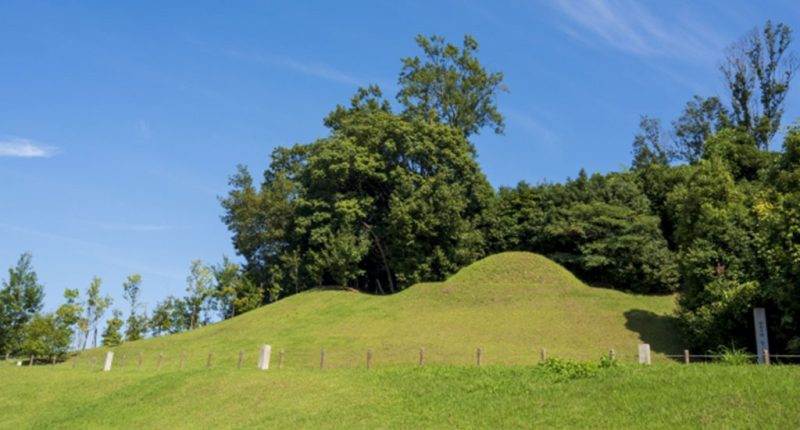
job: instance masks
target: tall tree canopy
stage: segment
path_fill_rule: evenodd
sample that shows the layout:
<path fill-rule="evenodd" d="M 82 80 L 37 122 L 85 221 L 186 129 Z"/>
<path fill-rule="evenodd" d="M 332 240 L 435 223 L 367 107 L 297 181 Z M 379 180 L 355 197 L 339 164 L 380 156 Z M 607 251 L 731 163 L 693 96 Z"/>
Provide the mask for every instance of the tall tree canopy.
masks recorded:
<path fill-rule="evenodd" d="M 7 353 L 16 353 L 21 349 L 24 337 L 24 328 L 27 322 L 31 320 L 42 309 L 44 296 L 43 287 L 38 281 L 38 277 L 32 266 L 31 260 L 32 256 L 28 253 L 23 253 L 16 264 L 8 270 L 8 279 L 3 281 L 2 289 L 0 289 L 0 349 Z"/>
<path fill-rule="evenodd" d="M 226 210 L 225 221 L 234 233 L 234 244 L 248 262 L 248 269 L 274 297 L 323 284 L 343 285 L 379 292 L 392 292 L 422 280 L 440 279 L 484 254 L 484 239 L 480 226 L 484 209 L 493 192 L 471 155 L 471 146 L 460 131 L 447 125 L 392 113 L 376 87 L 359 91 L 349 106 L 338 106 L 324 121 L 331 131 L 329 136 L 310 144 L 276 149 L 260 187 L 256 188 L 249 173 L 243 168 L 231 179 L 234 188 L 222 202 Z"/>
<path fill-rule="evenodd" d="M 459 129 L 465 137 L 478 133 L 482 127 L 491 126 L 497 134 L 504 131 L 504 119 L 496 104 L 496 96 L 501 91 L 508 91 L 503 84 L 503 74 L 498 72 L 487 72 L 477 58 L 478 42 L 471 36 L 466 34 L 461 48 L 446 42 L 443 37 L 434 35 L 429 38 L 419 34 L 415 40 L 424 53 L 424 58 L 412 57 L 402 59 L 403 66 L 399 79 L 400 90 L 397 96 L 398 101 L 405 107 L 405 114 L 413 117 L 438 121 Z"/>

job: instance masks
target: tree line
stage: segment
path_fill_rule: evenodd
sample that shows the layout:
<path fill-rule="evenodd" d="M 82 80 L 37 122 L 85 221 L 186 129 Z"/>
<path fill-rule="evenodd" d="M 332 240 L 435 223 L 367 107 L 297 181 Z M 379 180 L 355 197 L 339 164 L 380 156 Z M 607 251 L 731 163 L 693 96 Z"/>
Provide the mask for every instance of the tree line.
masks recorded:
<path fill-rule="evenodd" d="M 688 101 L 681 115 L 666 129 L 658 119 L 644 116 L 634 140 L 631 167 L 607 174 L 581 172 L 564 183 L 519 184 L 494 191 L 479 168 L 471 138 L 486 127 L 501 134 L 505 124 L 497 106 L 497 95 L 506 90 L 502 73 L 487 71 L 477 58 L 478 43 L 468 35 L 459 47 L 437 36 L 416 38 L 423 56 L 403 58 L 394 104 L 375 85 L 360 89 L 348 105 L 337 106 L 324 120 L 329 134 L 310 143 L 275 148 L 268 167 L 258 181 L 244 165 L 230 179 L 231 190 L 221 201 L 236 250 L 245 260 L 245 273 L 263 293 L 265 303 L 311 288 L 335 285 L 381 294 L 393 293 L 421 281 L 441 281 L 460 268 L 488 254 L 511 250 L 537 251 L 561 263 L 589 283 L 645 294 L 678 293 L 678 318 L 689 348 L 711 349 L 724 345 L 753 347 L 751 310 L 755 305 L 767 307 L 773 346 L 800 352 L 800 296 L 794 283 L 800 271 L 800 215 L 800 126 L 790 126 L 784 134 L 783 151 L 773 152 L 771 144 L 782 123 L 784 102 L 798 64 L 789 49 L 793 33 L 787 25 L 767 22 L 725 51 L 720 71 L 726 83 L 727 97 L 695 97 Z"/>
<path fill-rule="evenodd" d="M 800 125 L 785 127 L 782 152 L 771 149 L 782 122 L 784 102 L 798 64 L 789 49 L 793 33 L 786 25 L 768 22 L 727 49 L 720 70 L 727 85 L 727 97 L 693 97 L 668 128 L 655 118 L 643 116 L 633 141 L 631 167 L 607 174 L 580 172 L 564 183 L 525 184 L 493 190 L 480 168 L 471 138 L 486 128 L 502 134 L 505 122 L 497 106 L 497 95 L 506 90 L 502 73 L 487 71 L 477 58 L 478 42 L 466 35 L 460 47 L 437 36 L 416 38 L 423 56 L 403 58 L 394 103 L 376 85 L 359 89 L 348 104 L 336 106 L 324 119 L 329 134 L 312 142 L 274 149 L 268 167 L 257 181 L 244 165 L 230 179 L 231 191 L 220 200 L 235 249 L 246 260 L 242 267 L 225 259 L 215 267 L 192 261 L 185 297 L 167 297 L 147 314 L 139 300 L 142 277 L 132 274 L 122 286 L 129 316 L 116 309 L 101 336 L 104 345 L 192 329 L 308 289 L 328 286 L 347 287 L 378 294 L 392 294 L 418 282 L 442 280 L 473 261 L 493 253 L 514 250 L 539 252 L 561 263 L 590 284 L 645 294 L 677 294 L 679 326 L 690 349 L 709 350 L 722 346 L 753 347 L 752 307 L 766 307 L 772 347 L 800 353 L 800 295 L 795 282 L 800 274 Z M 42 291 L 26 253 L 10 271 L 0 293 L 0 346 L 5 352 L 44 355 L 64 352 L 73 341 L 85 348 L 90 337 L 96 346 L 99 322 L 112 303 L 110 297 L 100 294 L 100 280 L 95 278 L 82 296 L 78 290 L 66 290 L 64 303 L 55 313 L 41 314 Z"/>
<path fill-rule="evenodd" d="M 117 346 L 123 342 L 141 339 L 149 335 L 156 336 L 195 329 L 219 319 L 226 319 L 255 308 L 262 302 L 261 292 L 244 274 L 240 266 L 226 258 L 219 264 L 210 266 L 197 259 L 192 262 L 187 280 L 186 296 L 178 298 L 171 296 L 156 304 L 149 315 L 141 299 L 142 278 L 140 274 L 131 274 L 122 285 L 123 298 L 128 306 L 127 318 L 121 309 L 114 309 L 101 333 L 100 326 L 113 303 L 112 296 L 101 292 L 102 280 L 95 276 L 83 293 L 78 289 L 65 289 L 64 302 L 53 312 L 43 312 L 44 290 L 32 265 L 31 253 L 24 253 L 8 271 L 8 278 L 4 279 L 0 291 L 0 351 L 9 355 L 63 357 L 68 351 L 86 349 L 91 339 L 91 347 L 98 347 L 98 334 L 102 346 Z"/>

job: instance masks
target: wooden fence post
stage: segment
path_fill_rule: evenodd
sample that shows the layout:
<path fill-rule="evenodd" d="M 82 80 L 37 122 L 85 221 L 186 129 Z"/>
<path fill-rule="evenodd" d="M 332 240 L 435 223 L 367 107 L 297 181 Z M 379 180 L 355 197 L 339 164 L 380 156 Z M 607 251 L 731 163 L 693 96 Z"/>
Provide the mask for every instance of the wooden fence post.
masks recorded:
<path fill-rule="evenodd" d="M 543 362 L 547 360 L 547 352 L 545 348 L 542 348 L 541 351 L 541 361 Z"/>
<path fill-rule="evenodd" d="M 481 348 L 477 348 L 477 353 L 476 351 L 477 357 L 477 366 L 482 366 L 482 352 Z"/>
<path fill-rule="evenodd" d="M 185 352 L 181 352 L 180 359 L 179 370 L 183 370 L 184 369 L 185 359 Z"/>
<path fill-rule="evenodd" d="M 768 349 L 764 349 L 763 353 L 764 357 L 764 364 L 766 365 L 770 365 L 770 358 L 769 351 Z"/>
<path fill-rule="evenodd" d="M 239 356 L 237 365 L 237 369 L 241 369 L 244 357 L 244 350 L 240 350 L 239 352 Z"/>
<path fill-rule="evenodd" d="M 160 354 L 159 352 L 159 357 L 157 367 L 157 371 L 160 371 L 162 367 L 164 355 L 162 351 Z"/>
<path fill-rule="evenodd" d="M 367 352 L 367 359 L 366 363 L 367 369 L 370 369 L 372 364 L 372 351 L 370 348 Z"/>
<path fill-rule="evenodd" d="M 52 357 L 52 366 L 55 366 L 56 362 L 56 357 L 54 354 Z"/>
<path fill-rule="evenodd" d="M 281 349 L 279 353 L 279 369 L 282 369 L 284 366 L 284 360 L 285 350 L 283 349 Z"/>
<path fill-rule="evenodd" d="M 212 366 L 212 361 L 213 353 L 211 352 L 209 352 L 207 360 L 207 369 L 210 369 Z"/>
<path fill-rule="evenodd" d="M 419 350 L 419 365 L 420 367 L 424 366 L 425 360 L 425 348 L 421 346 Z"/>
<path fill-rule="evenodd" d="M 323 369 L 325 368 L 325 358 L 326 358 L 324 349 L 322 349 L 321 352 L 320 368 Z"/>
<path fill-rule="evenodd" d="M 685 349 L 684 352 L 684 364 L 688 365 L 689 363 L 690 365 L 690 353 L 688 349 Z"/>
<path fill-rule="evenodd" d="M 5 355 L 5 363 L 8 364 L 9 362 L 10 353 L 7 352 Z"/>
<path fill-rule="evenodd" d="M 34 356 L 32 355 L 30 359 L 29 366 L 30 367 L 32 367 L 34 362 Z"/>
<path fill-rule="evenodd" d="M 141 369 L 143 362 L 143 352 L 141 352 L 139 353 L 138 362 L 138 369 Z"/>

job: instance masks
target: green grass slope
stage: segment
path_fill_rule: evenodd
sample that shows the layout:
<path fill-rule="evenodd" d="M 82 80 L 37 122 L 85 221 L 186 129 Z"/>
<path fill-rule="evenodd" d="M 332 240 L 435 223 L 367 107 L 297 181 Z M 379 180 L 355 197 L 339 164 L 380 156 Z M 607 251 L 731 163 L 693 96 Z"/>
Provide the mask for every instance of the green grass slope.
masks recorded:
<path fill-rule="evenodd" d="M 475 428 L 662 429 L 691 428 L 740 429 L 795 429 L 800 421 L 800 383 L 800 366 L 653 365 L 631 365 L 602 371 L 592 378 L 558 381 L 537 366 L 496 366 L 479 368 L 474 366 L 389 367 L 378 369 L 288 369 L 278 370 L 234 369 L 102 372 L 56 367 L 13 368 L 0 365 L 0 412 L 0 429 L 215 429 L 232 428 L 305 429 L 309 428 L 374 429 L 471 429 Z"/>
<path fill-rule="evenodd" d="M 356 367 L 365 365 L 366 350 L 373 349 L 373 366 L 416 365 L 420 345 L 425 347 L 427 364 L 473 364 L 477 347 L 483 348 L 484 364 L 528 364 L 537 362 L 540 348 L 545 347 L 551 355 L 579 359 L 594 359 L 612 347 L 621 356 L 631 359 L 641 341 L 650 342 L 656 355 L 681 350 L 670 315 L 674 308 L 674 296 L 643 296 L 587 286 L 562 267 L 543 256 L 514 252 L 491 256 L 465 268 L 445 282 L 419 284 L 392 296 L 377 296 L 341 290 L 314 290 L 293 296 L 232 319 L 186 333 L 127 343 L 115 349 L 118 364 L 124 354 L 126 368 L 137 366 L 139 353 L 144 355 L 144 368 L 155 368 L 159 353 L 164 353 L 163 370 L 177 368 L 181 353 L 186 353 L 186 369 L 205 367 L 209 351 L 213 354 L 213 367 L 234 367 L 240 350 L 245 350 L 245 366 L 255 367 L 258 345 L 265 343 L 273 346 L 273 366 L 279 349 L 284 349 L 286 368 L 319 367 L 321 349 L 326 349 L 326 364 L 330 367 Z M 95 357 L 100 364 L 106 349 L 83 352 L 78 363 L 84 368 Z"/>

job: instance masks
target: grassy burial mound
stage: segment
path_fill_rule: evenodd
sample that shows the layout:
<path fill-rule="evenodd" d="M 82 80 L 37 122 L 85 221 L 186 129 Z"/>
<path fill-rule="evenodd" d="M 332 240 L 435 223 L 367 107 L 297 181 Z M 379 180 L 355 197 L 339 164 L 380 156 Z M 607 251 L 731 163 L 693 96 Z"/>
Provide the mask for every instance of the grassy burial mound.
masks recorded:
<path fill-rule="evenodd" d="M 136 368 L 141 354 L 144 368 L 156 367 L 159 354 L 164 353 L 162 370 L 174 369 L 179 366 L 181 354 L 185 354 L 186 369 L 206 366 L 209 352 L 213 354 L 212 366 L 235 367 L 240 349 L 245 351 L 244 366 L 255 367 L 258 345 L 265 343 L 273 346 L 273 365 L 277 365 L 278 353 L 283 348 L 286 368 L 319 367 L 321 349 L 325 349 L 327 367 L 364 367 L 367 349 L 373 350 L 373 366 L 417 365 L 420 346 L 425 348 L 425 364 L 474 364 L 477 348 L 482 348 L 484 364 L 529 364 L 537 362 L 542 346 L 552 355 L 577 359 L 594 359 L 612 347 L 621 358 L 632 358 L 640 341 L 650 342 L 656 355 L 681 351 L 670 315 L 674 308 L 674 296 L 643 296 L 587 286 L 558 264 L 542 256 L 529 253 L 512 252 L 491 256 L 465 268 L 445 282 L 419 284 L 393 296 L 377 296 L 342 290 L 315 290 L 299 294 L 226 321 L 185 333 L 126 343 L 115 349 L 117 365 L 125 355 L 125 369 Z M 94 357 L 100 367 L 106 348 L 81 353 L 78 364 L 85 367 Z"/>

